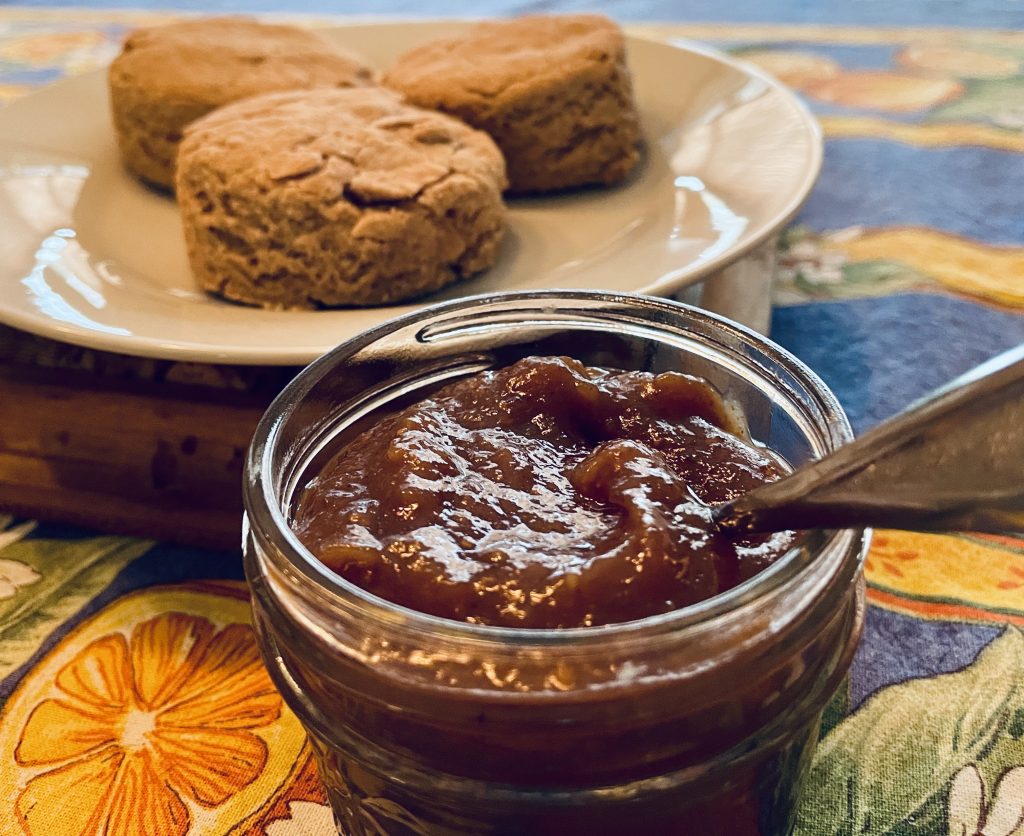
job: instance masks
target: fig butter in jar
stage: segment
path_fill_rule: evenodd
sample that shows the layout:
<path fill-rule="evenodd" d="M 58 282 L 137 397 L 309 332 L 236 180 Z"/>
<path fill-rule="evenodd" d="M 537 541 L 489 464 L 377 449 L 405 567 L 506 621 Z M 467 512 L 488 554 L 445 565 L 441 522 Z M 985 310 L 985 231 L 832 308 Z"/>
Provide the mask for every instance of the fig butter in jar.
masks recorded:
<path fill-rule="evenodd" d="M 848 670 L 863 620 L 862 562 L 867 540 L 864 531 L 805 532 L 793 535 L 774 563 L 719 595 L 634 620 L 589 626 L 529 628 L 458 621 L 392 603 L 343 578 L 314 556 L 293 530 L 302 498 L 346 444 L 401 410 L 472 374 L 512 367 L 525 358 L 569 358 L 590 368 L 694 375 L 711 383 L 751 440 L 793 467 L 829 452 L 852 438 L 849 426 L 831 392 L 798 361 L 760 336 L 725 320 L 666 300 L 577 291 L 481 296 L 440 305 L 391 321 L 340 346 L 307 368 L 275 401 L 257 429 L 247 464 L 245 557 L 261 648 L 276 685 L 307 729 L 339 828 L 343 834 L 550 834 L 695 833 L 775 836 L 792 831 L 796 798 L 816 742 L 821 714 Z"/>

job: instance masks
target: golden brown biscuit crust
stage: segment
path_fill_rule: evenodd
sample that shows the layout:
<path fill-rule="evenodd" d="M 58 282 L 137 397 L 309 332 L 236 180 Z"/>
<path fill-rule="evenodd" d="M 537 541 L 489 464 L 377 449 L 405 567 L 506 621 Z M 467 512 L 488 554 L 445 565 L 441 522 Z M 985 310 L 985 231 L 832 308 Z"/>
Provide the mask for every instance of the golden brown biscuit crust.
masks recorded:
<path fill-rule="evenodd" d="M 432 42 L 403 55 L 383 77 L 383 83 L 403 93 L 412 103 L 445 111 L 490 134 L 506 156 L 511 190 L 522 192 L 553 190 L 591 184 L 612 184 L 624 178 L 639 161 L 640 126 L 625 58 L 625 39 L 620 27 L 599 14 L 567 16 L 534 16 L 478 24 L 459 36 Z"/>
<path fill-rule="evenodd" d="M 126 167 L 145 181 L 163 188 L 173 187 L 173 167 L 178 142 L 186 124 L 220 106 L 259 93 L 302 88 L 363 86 L 374 82 L 374 72 L 359 59 L 335 49 L 311 31 L 239 18 L 205 18 L 134 31 L 126 39 L 122 51 L 113 61 L 108 74 L 114 123 Z"/>
<path fill-rule="evenodd" d="M 504 161 L 490 137 L 454 119 L 405 104 L 396 94 L 377 87 L 343 90 L 324 89 L 261 95 L 225 107 L 193 123 L 181 144 L 176 185 L 193 272 L 203 289 L 236 301 L 272 308 L 293 308 L 391 303 L 427 293 L 483 270 L 495 261 L 504 228 Z"/>

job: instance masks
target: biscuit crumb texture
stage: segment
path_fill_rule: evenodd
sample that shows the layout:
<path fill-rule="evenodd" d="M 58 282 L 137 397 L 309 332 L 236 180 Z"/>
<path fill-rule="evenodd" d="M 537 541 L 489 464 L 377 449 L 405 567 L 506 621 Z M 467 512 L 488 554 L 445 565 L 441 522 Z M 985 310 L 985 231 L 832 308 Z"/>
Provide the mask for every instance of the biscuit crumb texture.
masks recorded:
<path fill-rule="evenodd" d="M 229 105 L 192 124 L 181 144 L 176 185 L 190 261 L 197 281 L 205 290 L 235 301 L 276 309 L 372 305 L 396 302 L 429 293 L 488 268 L 496 260 L 504 229 L 505 211 L 501 193 L 506 184 L 503 156 L 489 137 L 452 118 L 405 104 L 398 95 L 381 88 L 355 88 L 346 90 L 315 90 L 268 94 Z"/>
<path fill-rule="evenodd" d="M 403 93 L 413 104 L 450 113 L 491 135 L 506 157 L 511 192 L 541 192 L 590 185 L 609 185 L 623 180 L 639 161 L 640 125 L 625 54 L 625 38 L 619 26 L 599 14 L 567 16 L 533 16 L 478 24 L 457 37 L 432 42 L 403 55 L 384 75 L 382 83 Z"/>
<path fill-rule="evenodd" d="M 152 185 L 166 189 L 173 188 L 175 156 L 183 130 L 189 123 L 222 105 L 260 93 L 306 88 L 367 86 L 376 82 L 374 71 L 356 57 L 336 49 L 312 32 L 289 26 L 265 24 L 243 18 L 205 18 L 132 31 L 108 71 L 113 122 L 123 158 L 129 171 Z"/>

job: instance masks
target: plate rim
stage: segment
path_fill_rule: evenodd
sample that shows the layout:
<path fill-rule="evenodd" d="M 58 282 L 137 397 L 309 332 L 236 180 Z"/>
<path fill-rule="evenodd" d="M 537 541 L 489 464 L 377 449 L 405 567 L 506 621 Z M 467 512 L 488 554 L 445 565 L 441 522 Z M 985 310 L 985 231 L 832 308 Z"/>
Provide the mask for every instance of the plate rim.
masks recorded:
<path fill-rule="evenodd" d="M 681 267 L 662 274 L 652 281 L 627 291 L 636 294 L 665 297 L 723 270 L 756 250 L 780 232 L 796 215 L 807 201 L 820 174 L 824 158 L 824 137 L 820 124 L 807 105 L 794 91 L 759 67 L 709 44 L 688 38 L 630 31 L 629 24 L 624 24 L 626 42 L 636 41 L 698 54 L 769 86 L 796 115 L 808 140 L 809 154 L 800 179 L 782 208 L 769 218 L 758 232 L 743 243 L 731 246 L 695 267 Z M 58 320 L 46 319 L 0 303 L 0 323 L 36 336 L 84 348 L 135 357 L 167 361 L 242 366 L 299 366 L 307 364 L 336 346 L 303 345 L 240 347 L 222 343 L 170 342 L 157 337 L 133 334 L 129 337 L 68 326 Z M 313 20 L 305 24 L 318 33 L 371 29 L 429 28 L 441 25 L 467 25 L 478 21 L 466 18 L 409 18 L 405 19 L 374 19 L 343 22 Z M 88 71 L 47 84 L 11 102 L 11 107 L 44 91 L 51 94 L 60 88 L 89 82 L 107 74 L 107 64 Z M 428 301 L 421 304 L 414 302 L 394 307 L 395 313 L 389 319 L 434 304 Z M 356 334 L 341 337 L 340 342 Z"/>
<path fill-rule="evenodd" d="M 636 292 L 647 295 L 661 296 L 678 290 L 725 268 L 751 253 L 782 230 L 798 213 L 807 200 L 820 175 L 824 157 L 824 136 L 820 123 L 805 102 L 789 87 L 751 62 L 736 58 L 721 50 L 704 42 L 683 38 L 660 39 L 649 35 L 629 35 L 627 30 L 627 36 L 640 40 L 667 45 L 704 55 L 765 83 L 772 88 L 793 107 L 812 141 L 810 145 L 811 156 L 803 178 L 788 202 L 764 228 L 760 233 L 744 244 L 728 249 L 704 263 L 681 279 L 675 279 L 676 284 L 660 289 L 663 283 L 668 285 L 681 270 L 672 271 Z"/>

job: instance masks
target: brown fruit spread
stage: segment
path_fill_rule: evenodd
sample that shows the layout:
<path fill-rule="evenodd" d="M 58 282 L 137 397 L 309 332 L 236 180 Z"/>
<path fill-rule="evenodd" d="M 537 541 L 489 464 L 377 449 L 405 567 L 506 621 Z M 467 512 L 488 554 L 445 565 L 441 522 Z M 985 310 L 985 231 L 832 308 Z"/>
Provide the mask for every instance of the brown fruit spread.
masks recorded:
<path fill-rule="evenodd" d="M 353 583 L 385 599 L 425 613 L 479 624 L 532 628 L 586 627 L 627 621 L 677 609 L 726 591 L 768 566 L 793 544 L 792 533 L 733 540 L 712 530 L 708 507 L 779 477 L 783 471 L 777 460 L 740 438 L 741 431 L 710 384 L 681 373 L 626 372 L 592 368 L 568 358 L 533 357 L 450 384 L 432 396 L 382 420 L 347 443 L 301 494 L 292 525 L 303 543 L 328 566 Z"/>

